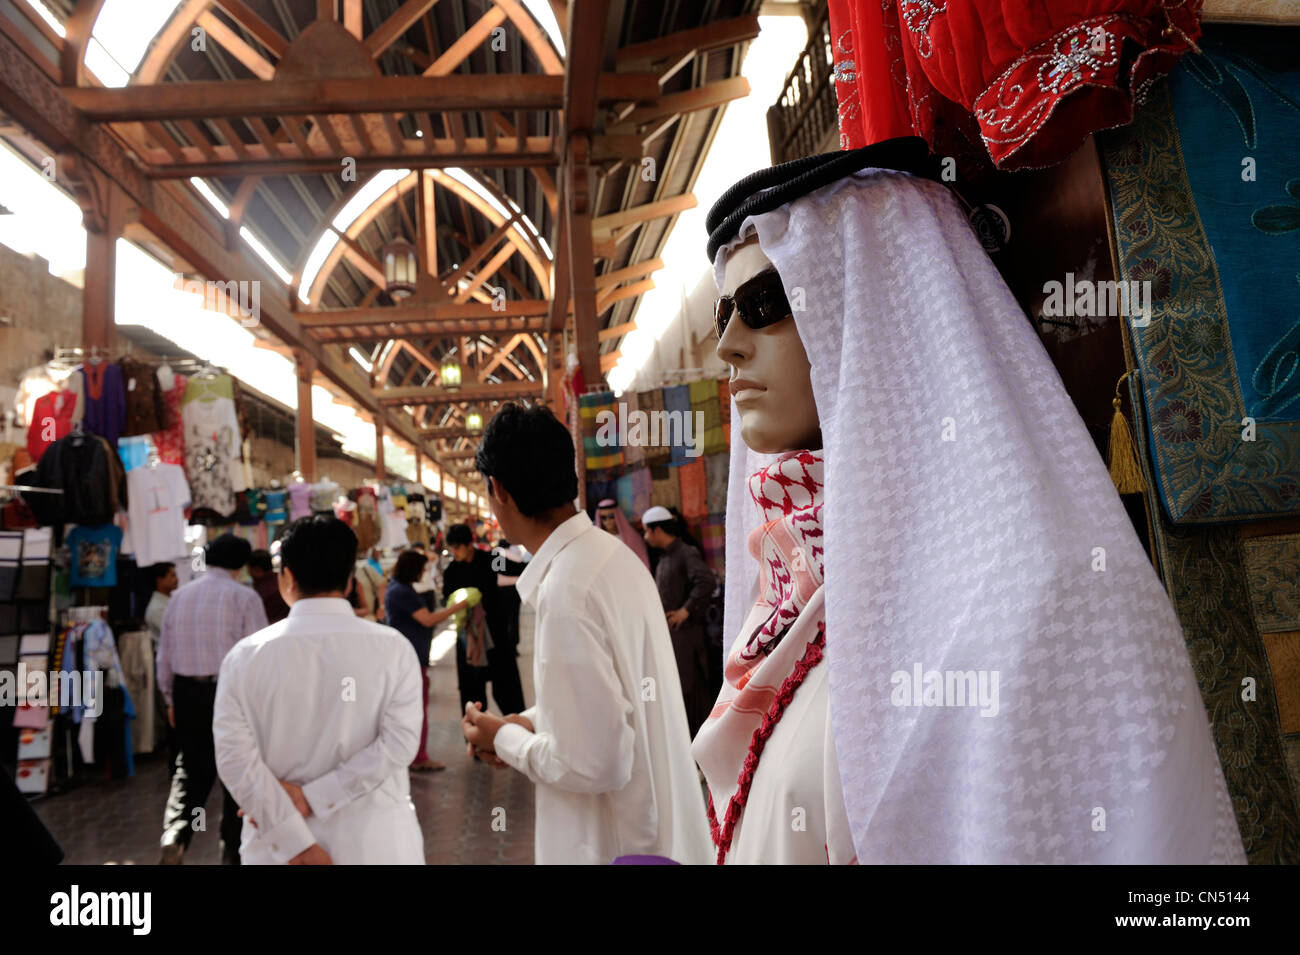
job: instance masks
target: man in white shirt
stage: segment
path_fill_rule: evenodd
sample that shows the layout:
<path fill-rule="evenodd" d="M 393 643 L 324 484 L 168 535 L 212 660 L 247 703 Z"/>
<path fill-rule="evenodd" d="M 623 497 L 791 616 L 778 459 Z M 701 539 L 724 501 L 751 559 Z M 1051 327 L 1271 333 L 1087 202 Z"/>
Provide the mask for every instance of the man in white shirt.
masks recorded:
<path fill-rule="evenodd" d="M 409 641 L 394 629 L 357 618 L 345 596 L 354 568 L 357 540 L 349 526 L 331 515 L 318 515 L 292 523 L 278 545 L 280 592 L 290 607 L 289 617 L 238 642 L 222 663 L 213 721 L 219 774 L 242 809 L 244 824 L 241 854 L 244 864 L 424 864 L 423 840 L 409 792 L 407 769 L 415 754 L 422 722 L 420 663 Z"/>
<path fill-rule="evenodd" d="M 577 493 L 573 442 L 567 430 L 547 409 L 509 404 L 501 408 L 486 427 L 476 465 L 487 480 L 489 501 L 505 535 L 535 555 L 517 581 L 519 596 L 535 607 L 534 666 L 536 706 L 500 719 L 469 703 L 462 728 L 472 749 L 518 769 L 537 784 L 535 862 L 606 864 L 623 855 L 658 855 L 686 864 L 711 861 L 706 811 L 690 743 L 674 653 L 655 583 L 637 556 L 618 539 L 603 532 L 572 505 Z"/>

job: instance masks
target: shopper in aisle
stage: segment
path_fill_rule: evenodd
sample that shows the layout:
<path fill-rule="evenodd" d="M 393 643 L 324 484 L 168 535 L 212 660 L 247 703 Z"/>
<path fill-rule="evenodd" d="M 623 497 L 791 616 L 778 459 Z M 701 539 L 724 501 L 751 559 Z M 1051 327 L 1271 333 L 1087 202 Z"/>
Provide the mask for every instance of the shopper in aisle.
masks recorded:
<path fill-rule="evenodd" d="M 262 601 L 268 623 L 276 623 L 288 616 L 289 608 L 281 595 L 277 576 L 274 572 L 272 558 L 268 550 L 252 550 L 248 563 L 248 568 L 254 589 Z"/>
<path fill-rule="evenodd" d="M 642 516 L 646 543 L 660 552 L 655 572 L 655 579 L 670 630 L 692 739 L 707 717 L 714 701 L 710 690 L 707 652 L 709 644 L 705 616 L 718 582 L 697 549 L 681 539 L 685 531 L 680 519 L 663 506 L 654 506 Z"/>
<path fill-rule="evenodd" d="M 443 594 L 445 600 L 460 588 L 472 587 L 480 590 L 490 638 L 486 667 L 471 666 L 466 657 L 465 647 L 457 641 L 457 668 L 462 707 L 471 700 L 487 706 L 486 683 L 491 682 L 493 698 L 503 714 L 521 712 L 525 705 L 517 658 L 518 627 L 510 624 L 512 608 L 509 595 L 499 586 L 498 575 L 517 577 L 527 566 L 500 554 L 477 548 L 473 531 L 465 524 L 455 524 L 448 528 L 446 538 L 453 560 L 443 573 Z"/>
<path fill-rule="evenodd" d="M 152 662 L 155 667 L 154 683 L 157 688 L 156 661 L 165 612 L 171 595 L 180 585 L 175 565 L 167 562 L 161 562 L 150 566 L 148 573 L 154 586 L 143 616 L 152 641 Z M 155 712 L 154 727 L 154 746 L 165 741 L 169 757 L 169 772 L 175 772 L 176 745 L 174 732 L 167 714 L 167 703 L 162 694 L 155 689 L 153 696 Z"/>
<path fill-rule="evenodd" d="M 418 550 L 412 549 L 402 552 L 398 557 L 385 598 L 388 625 L 403 634 L 411 644 L 419 661 L 423 688 L 422 723 L 418 749 L 409 769 L 416 772 L 430 772 L 445 769 L 445 764 L 432 760 L 427 753 L 427 711 L 429 687 L 428 667 L 433 628 L 467 606 L 466 600 L 440 610 L 432 610 L 426 605 L 425 600 L 414 588 L 424 573 L 428 558 Z"/>
<path fill-rule="evenodd" d="M 242 854 L 247 864 L 424 864 L 423 842 L 405 770 L 415 752 L 420 720 L 420 685 L 409 644 L 391 628 L 357 618 L 345 598 L 354 570 L 357 541 L 352 529 L 330 513 L 293 522 L 279 543 L 279 583 L 290 610 L 288 618 L 240 641 L 223 661 L 213 720 L 217 762 L 221 776 L 244 809 Z"/>
<path fill-rule="evenodd" d="M 169 723 L 174 727 L 178 748 L 170 797 L 165 808 L 161 863 L 180 864 L 217 775 L 213 739 L 213 707 L 217 689 L 217 678 L 224 656 L 240 639 L 267 626 L 265 610 L 256 592 L 236 580 L 236 576 L 247 563 L 252 550 L 248 542 L 228 532 L 214 539 L 205 550 L 206 573 L 174 592 L 164 614 L 157 659 L 158 688 L 167 702 Z M 240 822 L 234 800 L 223 785 L 224 803 L 221 824 L 222 864 L 239 864 Z"/>
<path fill-rule="evenodd" d="M 662 855 L 684 863 L 706 863 L 710 856 L 704 801 L 689 750 L 690 742 L 670 638 L 654 582 L 635 554 L 572 506 L 577 493 L 573 440 L 548 409 L 511 404 L 496 413 L 486 428 L 475 464 L 488 481 L 487 496 L 504 533 L 535 555 L 518 580 L 519 595 L 536 609 L 534 668 L 537 702 L 530 710 L 501 718 L 485 712 L 477 703 L 468 703 L 462 728 L 473 752 L 492 753 L 536 782 L 536 863 L 608 864 L 621 854 Z"/>

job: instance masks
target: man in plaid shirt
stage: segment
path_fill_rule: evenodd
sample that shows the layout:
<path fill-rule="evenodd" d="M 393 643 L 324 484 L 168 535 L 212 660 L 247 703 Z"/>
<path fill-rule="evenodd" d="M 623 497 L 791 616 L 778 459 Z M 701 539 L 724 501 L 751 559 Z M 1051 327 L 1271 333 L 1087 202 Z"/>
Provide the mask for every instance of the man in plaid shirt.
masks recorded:
<path fill-rule="evenodd" d="M 170 796 L 165 809 L 161 864 L 180 864 L 213 784 L 218 782 L 212 727 L 217 678 L 224 656 L 238 641 L 268 625 L 263 605 L 258 593 L 235 578 L 251 557 L 251 544 L 229 532 L 213 540 L 205 550 L 206 573 L 173 593 L 165 612 L 157 658 L 157 684 L 168 705 L 168 717 L 175 730 L 178 749 Z M 223 810 L 221 826 L 222 864 L 238 864 L 242 823 L 235 802 L 223 785 Z"/>

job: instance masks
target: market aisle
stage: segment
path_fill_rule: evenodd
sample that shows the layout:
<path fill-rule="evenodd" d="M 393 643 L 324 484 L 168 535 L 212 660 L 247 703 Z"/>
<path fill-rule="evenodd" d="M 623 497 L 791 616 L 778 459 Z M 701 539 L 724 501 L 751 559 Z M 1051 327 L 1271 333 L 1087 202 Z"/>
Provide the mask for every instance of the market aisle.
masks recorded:
<path fill-rule="evenodd" d="M 447 652 L 431 670 L 430 756 L 449 767 L 434 774 L 412 774 L 411 790 L 424 836 L 426 861 L 431 864 L 533 864 L 533 786 L 514 770 L 496 770 L 468 759 L 460 732 L 454 652 Z M 137 759 L 136 776 L 118 781 L 88 784 L 65 794 L 48 797 L 33 805 L 64 848 L 66 864 L 154 864 L 158 860 L 162 813 L 169 786 L 166 759 L 147 755 Z M 214 790 L 207 803 L 208 831 L 196 833 L 185 864 L 218 863 L 219 790 Z M 521 616 L 520 669 L 527 701 L 533 702 L 532 665 L 533 613 L 525 606 Z M 435 642 L 435 654 L 448 643 L 441 633 Z"/>

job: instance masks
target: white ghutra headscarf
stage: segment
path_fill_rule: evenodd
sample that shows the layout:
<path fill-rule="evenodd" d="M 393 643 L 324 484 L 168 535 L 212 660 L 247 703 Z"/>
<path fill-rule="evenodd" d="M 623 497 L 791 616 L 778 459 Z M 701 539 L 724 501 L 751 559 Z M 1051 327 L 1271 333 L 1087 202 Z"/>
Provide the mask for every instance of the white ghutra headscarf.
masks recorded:
<path fill-rule="evenodd" d="M 825 448 L 825 603 L 832 728 L 854 844 L 862 863 L 1197 863 L 1245 861 L 1231 804 L 1178 621 L 1087 432 L 1035 334 L 946 187 L 903 173 L 871 169 L 840 179 L 777 209 L 745 218 L 739 236 L 714 257 L 719 276 L 728 250 L 753 233 L 783 280 L 806 349 Z M 747 477 L 772 458 L 749 452 L 733 426 L 727 533 L 727 634 L 733 640 L 755 598 L 756 569 L 744 546 L 758 515 L 746 496 Z M 978 707 L 898 705 L 901 684 L 919 671 L 998 673 L 997 715 L 982 716 Z"/>

